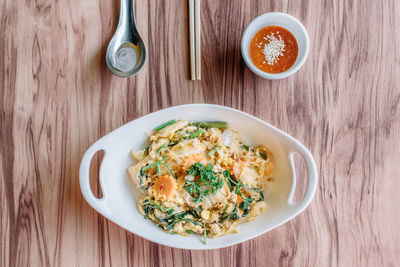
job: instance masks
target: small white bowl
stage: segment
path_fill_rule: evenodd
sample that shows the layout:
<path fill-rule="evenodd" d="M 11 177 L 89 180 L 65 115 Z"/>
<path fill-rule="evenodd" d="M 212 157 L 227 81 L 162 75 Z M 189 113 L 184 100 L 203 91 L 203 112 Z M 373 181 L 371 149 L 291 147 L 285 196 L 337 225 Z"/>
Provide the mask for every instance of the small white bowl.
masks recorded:
<path fill-rule="evenodd" d="M 309 40 L 307 32 L 305 28 L 301 22 L 295 18 L 287 14 L 279 12 L 272 12 L 270 13 L 266 13 L 255 18 L 247 27 L 243 34 L 241 44 L 241 52 L 245 62 L 252 72 L 265 79 L 280 79 L 288 77 L 300 69 L 304 63 L 308 55 L 309 47 Z M 261 70 L 256 67 L 251 60 L 249 53 L 249 45 L 254 35 L 261 29 L 267 26 L 274 26 L 272 25 L 280 26 L 290 31 L 294 36 L 298 44 L 298 56 L 292 67 L 286 71 L 281 73 L 268 73 Z"/>

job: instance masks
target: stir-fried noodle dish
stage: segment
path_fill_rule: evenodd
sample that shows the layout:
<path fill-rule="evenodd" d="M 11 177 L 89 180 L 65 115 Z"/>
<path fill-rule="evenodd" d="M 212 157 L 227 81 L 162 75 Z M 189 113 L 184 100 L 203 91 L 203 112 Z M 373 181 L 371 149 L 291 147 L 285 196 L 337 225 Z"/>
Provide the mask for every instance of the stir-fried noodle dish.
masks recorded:
<path fill-rule="evenodd" d="M 138 202 L 138 210 L 147 219 L 151 220 L 166 232 L 183 235 L 198 234 L 202 236 L 205 243 L 207 237 L 215 237 L 232 233 L 238 233 L 238 224 L 252 220 L 266 209 L 267 205 L 263 194 L 272 180 L 270 176 L 273 168 L 273 156 L 269 150 L 262 145 L 253 147 L 243 142 L 238 131 L 228 126 L 227 122 L 191 122 L 184 120 L 171 120 L 155 128 L 154 132 L 149 134 L 150 145 L 143 150 L 130 152 L 138 163 L 128 168 L 128 173 L 131 179 L 141 191 L 141 196 Z"/>

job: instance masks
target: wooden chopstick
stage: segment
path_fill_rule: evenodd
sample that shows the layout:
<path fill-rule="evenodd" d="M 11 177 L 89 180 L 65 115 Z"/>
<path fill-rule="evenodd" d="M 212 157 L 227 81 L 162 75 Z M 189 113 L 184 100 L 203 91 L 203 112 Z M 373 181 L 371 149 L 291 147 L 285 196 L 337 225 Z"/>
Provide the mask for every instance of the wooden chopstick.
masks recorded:
<path fill-rule="evenodd" d="M 200 0 L 195 0 L 195 11 L 194 15 L 195 19 L 195 49 L 196 73 L 196 78 L 197 80 L 201 80 L 201 28 L 200 9 Z"/>
<path fill-rule="evenodd" d="M 190 56 L 191 76 L 191 80 L 196 80 L 196 65 L 195 46 L 195 21 L 194 23 L 195 17 L 194 19 L 195 13 L 194 0 L 188 0 L 189 8 L 189 29 L 190 49 Z"/>

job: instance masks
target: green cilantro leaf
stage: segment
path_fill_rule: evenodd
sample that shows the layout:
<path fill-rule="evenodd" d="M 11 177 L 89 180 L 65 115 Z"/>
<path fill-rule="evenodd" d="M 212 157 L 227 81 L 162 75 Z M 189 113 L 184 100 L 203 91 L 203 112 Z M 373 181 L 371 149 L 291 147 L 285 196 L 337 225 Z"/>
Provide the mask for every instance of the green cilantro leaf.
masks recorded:
<path fill-rule="evenodd" d="M 213 172 L 213 165 L 209 164 L 206 168 L 202 162 L 196 162 L 190 166 L 189 170 L 187 170 L 186 174 L 195 177 L 195 181 L 186 181 L 184 186 L 187 192 L 193 197 L 195 203 L 203 202 L 204 198 L 210 194 L 210 192 L 215 195 L 219 189 L 223 187 L 224 182 L 222 178 L 218 177 L 216 173 Z"/>

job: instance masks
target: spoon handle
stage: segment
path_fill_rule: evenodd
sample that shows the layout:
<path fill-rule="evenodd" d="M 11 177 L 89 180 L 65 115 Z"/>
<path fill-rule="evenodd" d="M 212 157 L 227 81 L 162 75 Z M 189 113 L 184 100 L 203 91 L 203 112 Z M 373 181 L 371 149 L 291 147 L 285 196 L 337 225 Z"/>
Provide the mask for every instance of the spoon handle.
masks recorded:
<path fill-rule="evenodd" d="M 138 32 L 135 19 L 134 6 L 135 5 L 134 0 L 121 0 L 120 3 L 120 15 L 118 27 L 119 27 L 123 30 L 124 36 L 131 37 L 132 37 L 132 39 L 136 44 L 139 40 L 138 36 Z"/>

